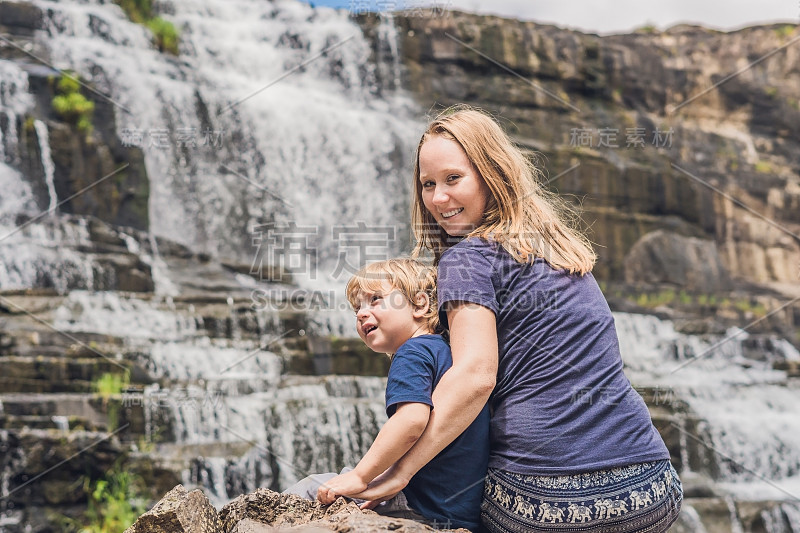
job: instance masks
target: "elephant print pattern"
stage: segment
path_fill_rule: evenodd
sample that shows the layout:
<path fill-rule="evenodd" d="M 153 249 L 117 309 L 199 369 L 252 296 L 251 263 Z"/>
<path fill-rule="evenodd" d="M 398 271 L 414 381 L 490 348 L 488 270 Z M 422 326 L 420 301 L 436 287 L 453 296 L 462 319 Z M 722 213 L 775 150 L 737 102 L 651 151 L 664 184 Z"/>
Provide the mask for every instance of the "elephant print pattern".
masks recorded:
<path fill-rule="evenodd" d="M 530 476 L 490 469 L 485 486 L 482 519 L 488 530 L 495 532 L 550 531 L 570 532 L 613 531 L 622 533 L 635 532 L 656 533 L 666 531 L 678 515 L 682 498 L 681 482 L 669 461 L 656 461 L 596 472 L 567 476 Z"/>

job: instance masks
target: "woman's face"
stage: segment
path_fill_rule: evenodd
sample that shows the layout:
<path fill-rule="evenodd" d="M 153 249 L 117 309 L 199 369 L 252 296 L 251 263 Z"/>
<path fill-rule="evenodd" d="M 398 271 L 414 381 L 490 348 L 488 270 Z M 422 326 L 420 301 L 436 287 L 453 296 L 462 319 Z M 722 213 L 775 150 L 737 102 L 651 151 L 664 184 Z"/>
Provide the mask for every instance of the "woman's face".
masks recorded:
<path fill-rule="evenodd" d="M 459 144 L 442 136 L 434 135 L 422 144 L 419 153 L 419 166 L 423 205 L 449 236 L 463 236 L 474 230 L 480 223 L 483 217 L 489 195 L 489 189 Z"/>

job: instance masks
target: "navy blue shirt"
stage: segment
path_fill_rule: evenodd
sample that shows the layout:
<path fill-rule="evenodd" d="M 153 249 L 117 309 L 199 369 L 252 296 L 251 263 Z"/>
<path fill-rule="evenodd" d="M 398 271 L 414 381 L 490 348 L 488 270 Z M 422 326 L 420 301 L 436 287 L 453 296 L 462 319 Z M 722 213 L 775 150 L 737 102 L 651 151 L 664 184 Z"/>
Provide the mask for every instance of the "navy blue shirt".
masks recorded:
<path fill-rule="evenodd" d="M 430 520 L 436 520 L 438 528 L 463 528 L 477 530 L 480 523 L 480 510 L 489 453 L 489 406 L 485 407 L 476 419 L 465 431 L 418 472 L 403 491 L 411 507 Z M 400 403 L 410 402 L 427 404 L 433 408 L 432 393 L 442 376 L 453 365 L 449 346 L 440 335 L 423 335 L 409 339 L 394 354 L 389 371 L 386 393 L 386 414 L 391 417 Z"/>
<path fill-rule="evenodd" d="M 553 269 L 541 258 L 529 264 L 520 264 L 497 243 L 475 238 L 461 241 L 444 252 L 439 262 L 437 289 L 442 323 L 446 324 L 447 302 L 470 302 L 482 305 L 494 312 L 497 325 L 499 364 L 496 386 L 489 401 L 492 412 L 490 467 L 527 475 L 568 475 L 669 458 L 668 451 L 650 418 L 648 409 L 625 375 L 612 313 L 592 274 L 580 276 Z"/>

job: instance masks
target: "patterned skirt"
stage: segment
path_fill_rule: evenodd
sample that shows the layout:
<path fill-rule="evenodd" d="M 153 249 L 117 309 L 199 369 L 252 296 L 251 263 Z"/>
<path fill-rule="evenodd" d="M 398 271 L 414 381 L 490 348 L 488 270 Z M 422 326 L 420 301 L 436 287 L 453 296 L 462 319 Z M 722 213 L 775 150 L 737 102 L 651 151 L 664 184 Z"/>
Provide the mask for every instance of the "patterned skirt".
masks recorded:
<path fill-rule="evenodd" d="M 677 474 L 668 460 L 664 460 L 581 474 L 561 476 L 530 476 L 489 468 L 482 506 L 482 522 L 485 529 L 491 532 L 595 532 L 622 533 L 635 532 L 658 533 L 666 531 L 678 516 L 682 500 L 682 486 Z"/>

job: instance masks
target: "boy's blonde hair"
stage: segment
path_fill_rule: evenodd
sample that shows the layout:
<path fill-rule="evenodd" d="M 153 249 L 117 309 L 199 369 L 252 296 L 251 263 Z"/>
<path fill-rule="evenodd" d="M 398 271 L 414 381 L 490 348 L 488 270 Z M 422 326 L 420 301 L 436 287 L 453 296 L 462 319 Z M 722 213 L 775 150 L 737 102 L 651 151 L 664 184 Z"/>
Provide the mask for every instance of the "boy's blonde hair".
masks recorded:
<path fill-rule="evenodd" d="M 567 270 L 571 273 L 584 274 L 592 270 L 596 257 L 588 239 L 576 228 L 577 216 L 559 197 L 543 188 L 541 171 L 515 146 L 504 131 L 491 116 L 468 106 L 460 105 L 446 110 L 430 122 L 418 145 L 414 167 L 414 201 L 412 211 L 412 227 L 417 242 L 412 256 L 417 257 L 425 248 L 433 252 L 435 264 L 454 240 L 445 233 L 425 207 L 422 198 L 423 189 L 420 180 L 419 153 L 423 144 L 435 135 L 457 142 L 488 187 L 490 192 L 483 218 L 478 227 L 466 237 L 480 237 L 498 242 L 520 263 L 531 262 L 538 257 L 544 258 L 553 268 Z"/>
<path fill-rule="evenodd" d="M 400 291 L 407 300 L 416 308 L 421 307 L 418 301 L 418 296 L 422 293 L 426 295 L 429 303 L 429 309 L 423 317 L 429 330 L 438 333 L 439 325 L 438 309 L 436 294 L 436 268 L 413 259 L 402 258 L 381 261 L 369 264 L 358 271 L 349 281 L 346 288 L 346 294 L 349 302 L 355 310 L 359 304 L 359 296 L 363 293 L 377 293 L 381 291 L 383 282 L 387 282 L 394 288 Z"/>

